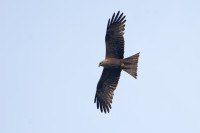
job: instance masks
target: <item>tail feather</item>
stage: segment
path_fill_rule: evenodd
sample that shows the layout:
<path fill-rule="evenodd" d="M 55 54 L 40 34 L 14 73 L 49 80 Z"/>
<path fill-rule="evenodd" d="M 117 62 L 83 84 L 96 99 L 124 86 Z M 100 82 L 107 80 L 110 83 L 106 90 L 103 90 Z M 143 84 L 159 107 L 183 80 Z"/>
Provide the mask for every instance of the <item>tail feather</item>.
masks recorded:
<path fill-rule="evenodd" d="M 138 53 L 134 55 L 124 59 L 121 61 L 124 63 L 124 67 L 123 65 L 122 70 L 126 71 L 126 72 L 135 78 L 137 78 L 137 69 L 138 63 L 139 53 Z"/>

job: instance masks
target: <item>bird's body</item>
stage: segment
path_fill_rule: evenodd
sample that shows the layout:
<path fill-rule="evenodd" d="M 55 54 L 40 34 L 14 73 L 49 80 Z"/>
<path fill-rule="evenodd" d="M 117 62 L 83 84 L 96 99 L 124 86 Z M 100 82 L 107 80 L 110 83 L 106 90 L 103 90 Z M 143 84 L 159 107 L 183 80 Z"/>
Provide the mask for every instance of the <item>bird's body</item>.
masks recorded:
<path fill-rule="evenodd" d="M 128 73 L 135 78 L 137 77 L 137 67 L 139 55 L 139 53 L 136 54 L 127 58 L 124 58 L 124 39 L 123 37 L 125 24 L 123 24 L 127 21 L 125 20 L 125 16 L 123 16 L 123 13 L 118 12 L 115 17 L 115 12 L 113 15 L 111 20 L 109 19 L 107 27 L 106 35 L 105 39 L 106 43 L 106 58 L 98 64 L 100 65 L 98 66 L 102 66 L 104 67 L 103 72 L 99 81 L 97 85 L 97 89 L 95 97 L 95 102 L 97 102 L 97 107 L 98 109 L 100 106 L 101 112 L 109 112 L 109 109 L 111 109 L 111 105 L 114 93 L 115 88 L 116 89 L 120 76 L 122 70 L 126 71 Z"/>

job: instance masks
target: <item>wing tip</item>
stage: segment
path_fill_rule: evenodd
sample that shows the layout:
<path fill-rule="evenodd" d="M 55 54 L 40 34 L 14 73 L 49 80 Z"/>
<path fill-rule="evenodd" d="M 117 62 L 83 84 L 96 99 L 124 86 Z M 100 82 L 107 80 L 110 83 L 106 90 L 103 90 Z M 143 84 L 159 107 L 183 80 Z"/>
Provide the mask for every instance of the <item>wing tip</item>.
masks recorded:
<path fill-rule="evenodd" d="M 112 16 L 112 18 L 109 18 L 109 20 L 108 19 L 107 30 L 109 28 L 109 26 L 111 26 L 112 24 L 115 24 L 115 23 L 121 23 L 121 24 L 124 24 L 126 22 L 126 20 L 124 20 L 126 16 L 126 15 L 123 14 L 124 13 L 119 10 L 117 13 L 114 12 Z M 116 14 L 116 15 L 115 15 Z"/>
<path fill-rule="evenodd" d="M 109 113 L 110 113 L 110 109 L 112 108 L 111 105 L 111 103 L 105 104 L 101 102 L 96 98 L 98 97 L 95 97 L 95 99 L 94 103 L 98 104 L 97 105 L 97 109 L 99 109 L 100 106 L 100 109 L 101 113 L 106 113 L 104 114 Z"/>

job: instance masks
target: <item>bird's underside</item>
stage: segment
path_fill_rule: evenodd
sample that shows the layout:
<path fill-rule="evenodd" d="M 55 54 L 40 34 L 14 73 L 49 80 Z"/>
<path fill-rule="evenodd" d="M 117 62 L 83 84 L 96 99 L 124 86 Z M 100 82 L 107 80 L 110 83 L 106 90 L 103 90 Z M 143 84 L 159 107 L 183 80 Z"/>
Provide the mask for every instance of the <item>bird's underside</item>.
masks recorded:
<path fill-rule="evenodd" d="M 115 13 L 114 13 L 111 20 L 109 19 L 107 27 L 106 35 L 105 39 L 106 43 L 106 58 L 98 65 L 104 67 L 101 77 L 97 85 L 97 89 L 94 102 L 98 103 L 97 104 L 97 108 L 99 109 L 100 107 L 101 112 L 107 112 L 111 109 L 111 105 L 114 93 L 114 91 L 116 88 L 120 77 L 121 71 L 122 69 L 131 75 L 136 78 L 137 76 L 137 67 L 139 55 L 139 53 L 124 59 L 124 39 L 123 37 L 125 24 L 124 23 L 126 22 L 125 17 L 122 12 L 120 15 L 120 10 L 115 16 Z"/>

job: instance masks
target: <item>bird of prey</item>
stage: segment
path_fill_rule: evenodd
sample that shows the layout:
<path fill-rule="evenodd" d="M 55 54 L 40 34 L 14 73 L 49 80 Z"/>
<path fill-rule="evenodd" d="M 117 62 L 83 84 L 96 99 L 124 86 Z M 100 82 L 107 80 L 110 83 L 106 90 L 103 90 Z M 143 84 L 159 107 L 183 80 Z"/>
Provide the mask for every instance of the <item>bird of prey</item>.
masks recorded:
<path fill-rule="evenodd" d="M 108 20 L 107 29 L 105 38 L 106 48 L 106 56 L 104 60 L 99 63 L 99 66 L 103 66 L 104 68 L 100 79 L 97 85 L 97 88 L 95 97 L 94 102 L 97 103 L 97 106 L 98 110 L 100 106 L 101 113 L 102 112 L 106 113 L 107 111 L 109 114 L 109 109 L 111 109 L 111 105 L 114 93 L 115 88 L 116 89 L 120 76 L 121 71 L 123 70 L 135 78 L 137 78 L 137 67 L 138 63 L 139 53 L 136 54 L 127 58 L 124 58 L 124 40 L 123 36 L 125 28 L 125 24 L 126 20 L 124 15 L 118 11 L 118 12 L 115 16 L 115 12 L 112 17 L 112 18 Z"/>

